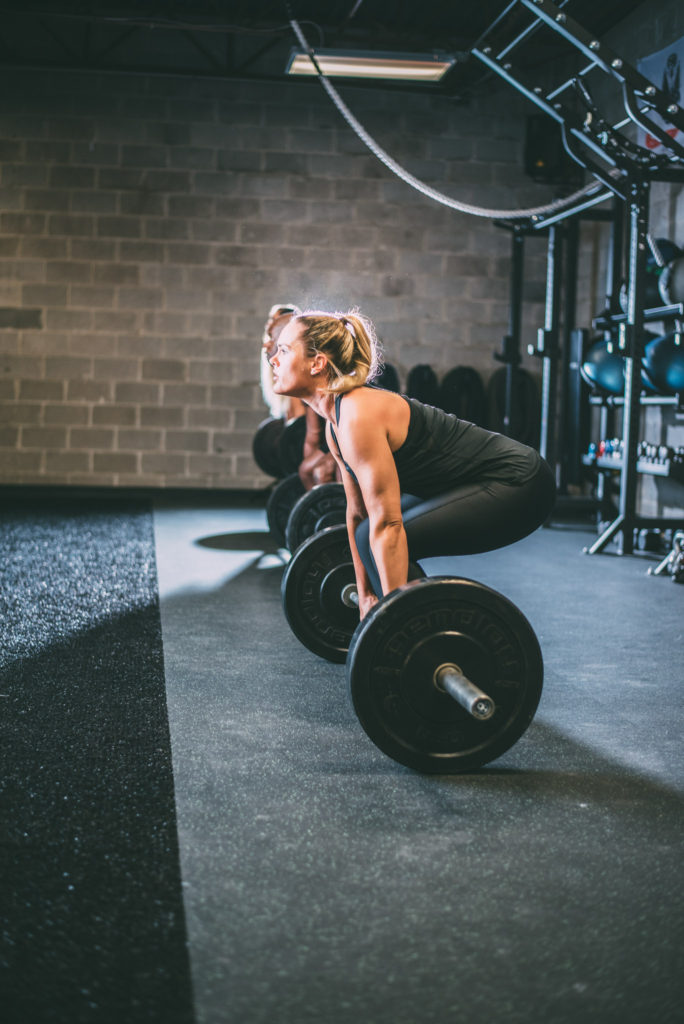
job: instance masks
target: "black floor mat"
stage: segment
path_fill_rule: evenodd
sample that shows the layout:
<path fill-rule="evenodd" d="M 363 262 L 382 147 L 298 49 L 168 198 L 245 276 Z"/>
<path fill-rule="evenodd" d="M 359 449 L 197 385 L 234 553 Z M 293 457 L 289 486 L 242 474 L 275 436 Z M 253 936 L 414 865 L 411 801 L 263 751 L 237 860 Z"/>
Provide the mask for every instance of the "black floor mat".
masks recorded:
<path fill-rule="evenodd" d="M 0 652 L 0 877 L 3 925 L 0 988 L 4 1024 L 51 1021 L 129 1024 L 145 1021 L 185 1024 L 193 1019 L 182 899 L 151 513 L 142 504 L 113 510 L 81 503 L 78 509 L 64 507 L 48 512 L 17 506 L 0 514 L 2 644 Z"/>

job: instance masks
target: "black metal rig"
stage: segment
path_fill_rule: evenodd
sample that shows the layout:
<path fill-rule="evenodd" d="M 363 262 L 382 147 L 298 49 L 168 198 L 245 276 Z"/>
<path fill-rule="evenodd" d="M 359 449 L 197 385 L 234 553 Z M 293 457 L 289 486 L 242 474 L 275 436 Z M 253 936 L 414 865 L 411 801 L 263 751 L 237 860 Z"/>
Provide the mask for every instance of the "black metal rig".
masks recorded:
<path fill-rule="evenodd" d="M 560 348 L 559 285 L 563 247 L 569 251 L 568 261 L 576 260 L 577 234 L 564 222 L 614 197 L 621 214 L 605 214 L 619 221 L 625 203 L 629 211 L 629 262 L 626 313 L 610 308 L 593 326 L 616 326 L 619 332 L 618 347 L 625 357 L 625 384 L 623 418 L 623 452 L 618 513 L 587 551 L 596 554 L 621 533 L 621 552 L 632 554 L 635 529 L 673 522 L 636 515 L 638 437 L 640 406 L 641 362 L 645 321 L 684 315 L 683 306 L 644 310 L 650 190 L 653 181 L 684 182 L 684 146 L 665 129 L 657 117 L 684 133 L 684 110 L 664 92 L 569 16 L 551 0 L 513 0 L 477 41 L 470 54 L 511 85 L 557 123 L 566 153 L 603 186 L 590 195 L 581 197 L 563 210 L 507 222 L 513 233 L 513 288 L 519 275 L 523 235 L 539 232 L 548 232 L 548 262 L 545 325 L 539 331 L 535 354 L 543 360 L 541 452 L 553 466 L 556 462 L 557 380 Z M 558 34 L 571 45 L 569 53 L 580 62 L 575 71 L 551 88 L 528 81 L 529 75 L 514 66 L 513 52 L 537 31 L 546 29 Z M 601 114 L 594 99 L 597 76 L 600 89 L 617 88 L 624 116 L 614 124 Z M 511 343 L 500 358 L 514 367 L 520 349 L 513 351 L 519 339 L 519 311 L 514 307 Z M 647 149 L 626 134 L 637 126 L 659 141 L 662 152 Z M 612 276 L 620 269 L 613 253 Z M 682 407 L 682 396 L 675 396 L 671 402 Z M 566 414 L 562 396 L 560 416 Z M 521 18 L 528 19 L 521 29 Z"/>

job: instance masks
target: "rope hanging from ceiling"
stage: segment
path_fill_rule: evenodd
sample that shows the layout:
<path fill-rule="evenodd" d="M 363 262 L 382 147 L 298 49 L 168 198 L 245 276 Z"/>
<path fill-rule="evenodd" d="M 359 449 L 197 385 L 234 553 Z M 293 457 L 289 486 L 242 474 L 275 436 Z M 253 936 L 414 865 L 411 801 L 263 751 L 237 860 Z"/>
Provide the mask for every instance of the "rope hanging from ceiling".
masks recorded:
<path fill-rule="evenodd" d="M 290 24 L 302 48 L 309 56 L 316 70 L 319 80 L 335 106 L 358 137 L 376 157 L 394 174 L 411 187 L 427 197 L 445 206 L 466 214 L 500 220 L 512 220 L 537 217 L 558 211 L 575 203 L 578 199 L 596 194 L 603 186 L 595 180 L 567 197 L 555 200 L 547 204 L 523 209 L 504 210 L 481 207 L 461 202 L 436 190 L 418 179 L 395 161 L 370 135 L 348 108 L 332 84 L 321 70 L 314 53 L 295 19 L 291 19 Z"/>

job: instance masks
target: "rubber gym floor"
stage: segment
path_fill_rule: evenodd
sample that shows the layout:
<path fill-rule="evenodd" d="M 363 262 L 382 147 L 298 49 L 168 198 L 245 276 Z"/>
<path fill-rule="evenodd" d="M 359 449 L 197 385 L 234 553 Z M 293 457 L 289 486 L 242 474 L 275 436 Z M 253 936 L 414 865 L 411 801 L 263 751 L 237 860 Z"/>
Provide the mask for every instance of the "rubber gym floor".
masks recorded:
<path fill-rule="evenodd" d="M 684 587 L 645 574 L 656 556 L 582 555 L 590 526 L 557 522 L 512 547 L 480 556 L 425 562 L 428 573 L 448 572 L 482 580 L 519 604 L 537 632 L 545 658 L 545 689 L 528 733 L 502 758 L 477 772 L 452 777 L 420 775 L 390 760 L 368 741 L 350 707 L 343 666 L 326 663 L 303 648 L 287 627 L 279 600 L 283 562 L 270 540 L 260 503 L 211 495 L 202 501 L 51 501 L 24 497 L 4 500 L 0 541 L 3 556 L 2 733 L 2 1017 L 7 1024 L 96 1022 L 186 1024 L 433 1024 L 679 1022 L 684 994 L 682 899 Z"/>

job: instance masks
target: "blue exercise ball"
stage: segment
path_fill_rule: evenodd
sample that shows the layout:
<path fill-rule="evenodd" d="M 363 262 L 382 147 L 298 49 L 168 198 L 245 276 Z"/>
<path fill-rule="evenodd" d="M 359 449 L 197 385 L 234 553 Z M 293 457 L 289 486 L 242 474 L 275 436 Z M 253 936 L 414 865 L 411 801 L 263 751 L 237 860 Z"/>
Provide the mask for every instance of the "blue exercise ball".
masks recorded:
<path fill-rule="evenodd" d="M 657 338 L 647 344 L 642 361 L 643 368 L 657 390 L 661 392 L 674 394 L 684 392 L 684 335 L 674 332 Z"/>
<path fill-rule="evenodd" d="M 588 351 L 582 364 L 580 370 L 582 377 L 591 387 L 608 394 L 620 396 L 624 394 L 625 382 L 625 360 L 617 346 L 617 342 L 606 339 L 601 339 L 593 344 Z M 642 366 L 641 379 L 642 388 L 646 391 L 652 393 L 657 393 L 659 389 L 652 380 L 645 367 Z M 654 338 L 652 334 L 647 333 L 645 337 Z M 609 347 L 613 347 L 613 352 L 609 351 Z"/>
<path fill-rule="evenodd" d="M 614 395 L 622 395 L 624 391 L 624 357 L 616 352 L 609 352 L 608 347 L 610 343 L 606 338 L 594 343 L 587 352 L 580 369 L 581 375 L 590 386 L 604 392 Z"/>

